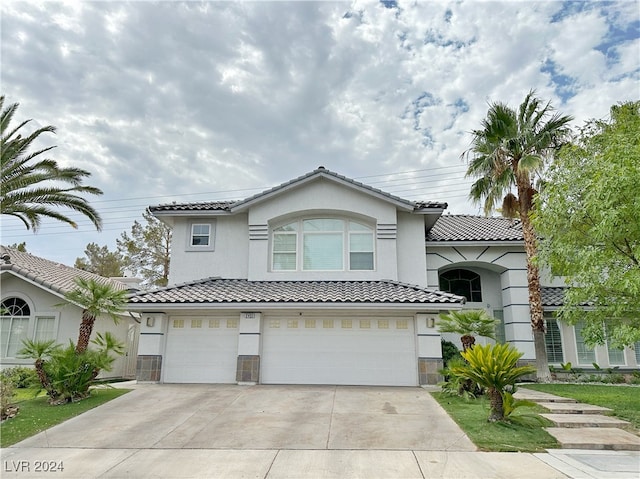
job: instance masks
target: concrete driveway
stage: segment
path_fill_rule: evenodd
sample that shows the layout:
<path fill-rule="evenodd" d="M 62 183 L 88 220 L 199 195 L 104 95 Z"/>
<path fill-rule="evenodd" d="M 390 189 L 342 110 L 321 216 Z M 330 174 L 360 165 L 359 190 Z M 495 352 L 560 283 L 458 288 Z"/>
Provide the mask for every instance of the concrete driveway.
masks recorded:
<path fill-rule="evenodd" d="M 420 388 L 376 387 L 189 385 L 139 385 L 134 391 L 21 443 L 21 447 L 157 448 L 202 449 L 355 449 L 473 451 L 475 447 L 461 430 L 442 410 L 428 392 Z"/>
<path fill-rule="evenodd" d="M 307 386 L 163 385 L 135 385 L 135 391 L 1 451 L 2 478 L 208 478 L 315 479 L 321 478 L 412 479 L 442 478 L 543 479 L 574 477 L 615 477 L 599 475 L 565 475 L 552 466 L 562 462 L 548 454 L 480 453 L 424 388 Z"/>

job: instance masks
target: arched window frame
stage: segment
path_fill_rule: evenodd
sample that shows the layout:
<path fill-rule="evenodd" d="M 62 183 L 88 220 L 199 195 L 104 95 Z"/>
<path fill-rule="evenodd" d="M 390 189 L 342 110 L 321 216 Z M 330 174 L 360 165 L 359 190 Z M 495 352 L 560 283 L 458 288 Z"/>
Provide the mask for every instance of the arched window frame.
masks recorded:
<path fill-rule="evenodd" d="M 271 270 L 275 272 L 289 272 L 302 271 L 307 272 L 330 271 L 374 271 L 376 267 L 375 240 L 375 226 L 359 219 L 341 216 L 323 215 L 321 216 L 305 216 L 281 223 L 273 227 L 271 233 Z M 323 237 L 330 242 L 327 245 L 326 258 L 322 258 L 314 265 L 313 249 L 321 246 Z M 330 253 L 333 246 L 334 254 Z M 340 248 L 340 254 L 335 253 Z"/>
<path fill-rule="evenodd" d="M 482 287 L 481 278 L 479 274 L 471 270 L 462 268 L 456 268 L 439 273 L 439 288 L 443 291 L 462 296 L 466 298 L 468 302 L 482 302 Z M 454 288 L 452 285 L 452 281 L 458 282 Z M 467 276 L 466 278 L 462 276 Z"/>
<path fill-rule="evenodd" d="M 3 299 L 0 305 L 0 357 L 5 358 L 12 358 L 17 356 L 17 352 L 22 348 L 22 340 L 29 338 L 30 328 L 33 308 L 26 299 L 16 295 L 11 295 Z"/>

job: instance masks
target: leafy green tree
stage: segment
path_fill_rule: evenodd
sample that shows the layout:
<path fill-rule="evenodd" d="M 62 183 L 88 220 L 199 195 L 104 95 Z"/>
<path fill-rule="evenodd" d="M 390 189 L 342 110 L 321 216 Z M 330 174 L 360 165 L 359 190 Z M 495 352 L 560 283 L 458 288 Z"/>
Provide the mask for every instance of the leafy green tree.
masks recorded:
<path fill-rule="evenodd" d="M 55 133 L 55 126 L 46 126 L 39 128 L 23 137 L 19 131 L 32 120 L 26 120 L 13 129 L 9 126 L 19 104 L 15 103 L 4 108 L 4 96 L 0 96 L 0 125 L 1 177 L 0 210 L 2 214 L 16 217 L 22 221 L 27 229 L 37 230 L 43 217 L 53 218 L 77 228 L 75 221 L 51 207 L 63 207 L 82 213 L 100 230 L 102 222 L 98 212 L 82 197 L 77 193 L 86 193 L 96 195 L 103 194 L 99 188 L 83 185 L 84 179 L 90 176 L 90 172 L 77 168 L 61 168 L 56 161 L 49 159 L 39 159 L 42 154 L 54 148 L 53 146 L 30 152 L 35 141 L 44 133 Z"/>
<path fill-rule="evenodd" d="M 460 334 L 462 346 L 465 351 L 475 344 L 475 335 L 484 336 L 495 340 L 495 327 L 498 321 L 490 316 L 483 310 L 462 310 L 460 311 L 449 311 L 449 313 L 439 315 L 440 320 L 437 325 L 440 332 Z"/>
<path fill-rule="evenodd" d="M 27 253 L 26 242 L 22 242 L 20 243 L 14 243 L 10 245 L 8 245 L 9 248 L 16 249 L 17 251 Z"/>
<path fill-rule="evenodd" d="M 146 224 L 135 221 L 130 234 L 122 233 L 120 239 L 116 240 L 119 253 L 124 257 L 124 266 L 135 276 L 143 279 L 143 284 L 151 286 L 166 286 L 168 282 L 170 260 L 172 231 L 170 227 L 153 216 L 149 211 L 145 211 L 142 216 Z"/>
<path fill-rule="evenodd" d="M 454 374 L 469 379 L 486 388 L 490 401 L 490 409 L 489 422 L 503 421 L 505 417 L 505 413 L 503 404 L 505 394 L 509 393 L 508 388 L 512 388 L 521 377 L 533 373 L 537 370 L 531 366 L 517 366 L 517 362 L 523 354 L 508 344 L 488 344 L 475 346 L 461 353 L 462 357 L 466 360 L 466 364 L 458 364 L 450 368 Z M 509 401 L 509 406 L 514 407 L 513 403 Z"/>
<path fill-rule="evenodd" d="M 550 103 L 545 104 L 531 91 L 516 111 L 500 101 L 491 104 L 481 129 L 472 131 L 472 147 L 462 155 L 469 159 L 466 176 L 476 178 L 469 195 L 472 200 L 484 204 L 485 214 L 490 214 L 502 201 L 502 214 L 507 217 L 519 218 L 522 226 L 527 262 L 527 275 L 530 311 L 536 358 L 537 377 L 539 381 L 547 382 L 551 380 L 544 339 L 545 332 L 540 285 L 540 273 L 535 259 L 537 252 L 537 238 L 530 216 L 534 208 L 534 197 L 537 192 L 533 186 L 537 176 L 569 134 L 568 124 L 573 118 L 555 112 Z"/>
<path fill-rule="evenodd" d="M 124 260 L 118 251 L 111 252 L 106 245 L 101 247 L 96 243 L 91 242 L 87 245 L 84 252 L 86 258 L 77 258 L 73 267 L 106 277 L 118 277 L 123 276 L 123 270 Z"/>
<path fill-rule="evenodd" d="M 591 120 L 581 130 L 574 144 L 565 146 L 550 167 L 549 182 L 542 191 L 540 197 L 540 208 L 533 221 L 541 236 L 540 260 L 549 267 L 553 275 L 564 277 L 569 287 L 558 317 L 571 323 L 584 319 L 587 325 L 582 334 L 590 345 L 608 343 L 614 347 L 628 346 L 640 340 L 640 191 L 640 100 L 612 106 L 609 120 Z"/>
<path fill-rule="evenodd" d="M 99 282 L 93 279 L 89 280 L 79 277 L 75 278 L 76 287 L 65 295 L 66 300 L 83 308 L 81 324 L 80 324 L 78 341 L 76 346 L 76 350 L 78 354 L 85 352 L 88 346 L 95 322 L 97 318 L 100 314 L 106 314 L 117 324 L 119 320 L 118 315 L 123 312 L 127 301 L 127 289 L 118 289 L 108 282 Z"/>

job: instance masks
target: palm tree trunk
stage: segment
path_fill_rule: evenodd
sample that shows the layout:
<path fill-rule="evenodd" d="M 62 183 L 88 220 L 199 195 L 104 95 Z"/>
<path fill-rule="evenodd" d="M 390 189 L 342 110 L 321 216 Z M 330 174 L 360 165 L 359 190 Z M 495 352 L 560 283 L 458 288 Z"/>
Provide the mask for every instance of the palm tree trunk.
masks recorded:
<path fill-rule="evenodd" d="M 535 264 L 534 259 L 537 254 L 537 240 L 533 226 L 530 217 L 530 204 L 527 200 L 529 196 L 528 186 L 521 189 L 519 185 L 520 209 L 520 217 L 522 224 L 523 233 L 527 264 L 527 276 L 531 324 L 533 333 L 536 365 L 536 373 L 538 382 L 551 382 L 551 376 L 549 368 L 545 343 L 545 332 L 540 282 L 540 275 L 538 266 Z"/>
<path fill-rule="evenodd" d="M 463 351 L 465 351 L 470 348 L 475 344 L 475 337 L 471 335 L 463 335 L 461 338 L 461 342 L 463 346 Z"/>
<path fill-rule="evenodd" d="M 76 347 L 76 352 L 80 354 L 86 351 L 88 347 L 94 324 L 96 318 L 92 315 L 86 310 L 84 310 L 82 315 L 82 319 L 79 330 L 79 334 L 78 341 Z"/>
<path fill-rule="evenodd" d="M 489 422 L 493 422 L 502 421 L 504 417 L 503 401 L 501 393 L 498 389 L 492 387 L 488 389 L 488 393 L 490 400 L 490 414 L 488 420 Z"/>
<path fill-rule="evenodd" d="M 44 360 L 40 358 L 35 361 L 34 367 L 39 380 L 42 386 L 46 391 L 48 396 L 52 399 L 56 399 L 58 395 L 57 391 L 55 391 L 52 385 L 49 377 L 44 369 Z"/>

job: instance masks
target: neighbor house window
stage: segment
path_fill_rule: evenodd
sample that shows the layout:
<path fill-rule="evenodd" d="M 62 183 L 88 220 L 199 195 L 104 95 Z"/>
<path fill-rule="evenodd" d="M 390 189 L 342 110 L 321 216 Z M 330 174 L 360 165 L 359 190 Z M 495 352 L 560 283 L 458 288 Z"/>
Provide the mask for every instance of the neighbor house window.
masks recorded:
<path fill-rule="evenodd" d="M 578 361 L 579 364 L 592 364 L 595 360 L 595 353 L 594 349 L 587 346 L 582 335 L 582 331 L 584 328 L 584 322 L 579 322 L 574 326 L 576 341 L 576 346 Z"/>
<path fill-rule="evenodd" d="M 560 330 L 556 319 L 552 318 L 545 318 L 546 328 L 545 339 L 545 343 L 548 360 L 551 363 L 563 363 L 564 361 Z"/>
<path fill-rule="evenodd" d="M 314 218 L 299 220 L 273 229 L 272 244 L 273 255 L 272 260 L 272 267 L 274 271 L 294 271 L 298 270 L 311 271 L 374 270 L 374 251 L 373 228 L 357 222 L 335 218 Z"/>
<path fill-rule="evenodd" d="M 31 311 L 27 303 L 22 299 L 15 297 L 4 299 L 0 306 L 0 356 L 5 357 L 16 357 L 17 353 L 22 347 L 22 341 L 27 338 Z"/>
<path fill-rule="evenodd" d="M 439 277 L 439 286 L 440 290 L 465 297 L 470 302 L 482 302 L 481 281 L 480 276 L 476 273 L 472 271 L 464 269 L 455 269 L 441 273 Z"/>
<path fill-rule="evenodd" d="M 54 339 L 56 338 L 56 331 L 55 326 L 56 320 L 55 316 L 38 316 L 35 323 L 34 340 L 37 341 L 44 341 Z"/>

